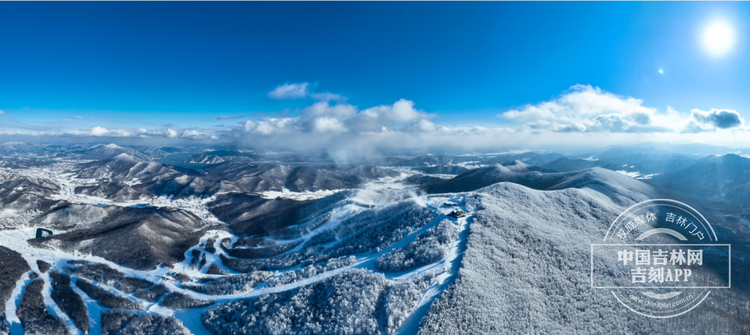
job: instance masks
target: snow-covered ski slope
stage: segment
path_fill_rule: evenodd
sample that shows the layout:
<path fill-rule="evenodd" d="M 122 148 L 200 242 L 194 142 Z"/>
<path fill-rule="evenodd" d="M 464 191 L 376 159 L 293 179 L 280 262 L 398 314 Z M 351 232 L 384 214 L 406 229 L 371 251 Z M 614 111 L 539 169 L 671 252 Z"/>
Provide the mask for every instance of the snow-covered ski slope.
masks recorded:
<path fill-rule="evenodd" d="M 210 334 L 201 318 L 211 309 L 231 302 L 287 292 L 328 281 L 352 270 L 364 271 L 370 275 L 381 276 L 383 285 L 390 287 L 411 287 L 409 300 L 402 303 L 396 295 L 391 300 L 396 307 L 390 307 L 390 326 L 377 327 L 381 333 L 413 334 L 434 299 L 451 283 L 457 273 L 469 226 L 473 218 L 462 195 L 419 196 L 414 189 L 400 184 L 398 178 L 385 178 L 339 202 L 332 210 L 314 214 L 309 221 L 326 221 L 319 225 L 311 225 L 310 231 L 295 240 L 266 238 L 266 242 L 276 245 L 293 244 L 297 246 L 273 258 L 308 252 L 312 246 L 318 255 L 328 253 L 313 262 L 305 260 L 275 270 L 237 271 L 225 265 L 223 259 L 242 260 L 227 253 L 240 238 L 225 230 L 207 230 L 200 242 L 185 252 L 185 260 L 171 268 L 162 267 L 149 271 L 140 271 L 118 265 L 101 257 L 64 252 L 54 248 L 38 249 L 28 243 L 35 233 L 33 227 L 0 231 L 0 244 L 20 253 L 32 269 L 17 282 L 13 295 L 6 305 L 8 312 L 5 319 L 14 335 L 22 331 L 21 322 L 15 312 L 33 273 L 40 274 L 45 283 L 43 292 L 46 309 L 53 315 L 61 319 L 71 334 L 83 333 L 98 334 L 102 332 L 102 315 L 113 309 L 82 290 L 77 283 L 81 281 L 88 282 L 114 297 L 123 298 L 135 303 L 141 313 L 152 313 L 176 318 L 193 334 Z M 437 228 L 459 232 L 449 240 L 434 244 L 438 257 L 403 271 L 389 272 L 379 270 L 375 263 L 379 258 L 411 245 L 430 246 L 431 239 L 417 240 L 419 236 L 440 234 Z M 52 291 L 49 273 L 54 272 L 70 274 L 72 289 L 83 301 L 91 326 L 88 330 L 80 330 L 50 296 Z M 164 296 L 154 301 L 138 298 L 131 288 L 117 287 L 122 279 L 133 278 L 152 283 L 152 288 L 161 285 L 171 294 L 180 294 L 195 301 L 211 303 L 209 307 L 179 308 L 165 306 Z M 388 219 L 382 215 L 401 215 L 405 217 L 389 221 L 395 232 L 386 231 L 393 237 L 363 248 L 352 247 L 354 240 Z M 227 290 L 221 287 L 231 280 L 244 280 L 251 276 L 261 277 L 250 285 L 236 285 Z M 76 197 L 83 203 L 120 206 L 127 205 L 85 197 Z M 225 294 L 207 294 L 206 286 L 218 286 L 219 290 L 230 291 Z M 470 212 L 466 217 L 454 218 L 447 215 L 456 209 Z M 37 260 L 51 264 L 51 268 L 43 273 L 37 266 Z M 115 281 L 105 279 L 111 270 L 119 273 Z M 199 265 L 192 255 L 197 252 L 205 262 Z M 211 267 L 220 269 L 223 274 L 209 274 Z M 315 240 L 326 234 L 330 235 L 319 245 Z M 63 181 L 61 189 L 70 191 L 72 187 Z M 92 271 L 86 270 L 95 266 L 103 266 Z M 98 271 L 104 275 L 91 276 Z M 253 260 L 262 262 L 262 258 Z"/>
<path fill-rule="evenodd" d="M 185 259 L 172 265 L 137 271 L 100 257 L 56 247 L 54 243 L 29 243 L 35 230 L 21 224 L 0 231 L 0 245 L 19 252 L 31 269 L 18 279 L 6 304 L 6 321 L 12 334 L 24 332 L 23 320 L 31 320 L 19 308 L 29 286 L 36 280 L 45 282 L 40 295 L 45 312 L 58 319 L 68 333 L 87 333 L 76 324 L 75 310 L 57 301 L 52 272 L 70 275 L 70 287 L 89 319 L 88 334 L 98 334 L 113 327 L 145 327 L 146 321 L 154 326 L 146 333 L 241 334 L 271 333 L 278 334 L 316 333 L 325 334 L 415 334 L 592 333 L 662 333 L 671 330 L 708 329 L 720 333 L 749 333 L 748 304 L 733 292 L 723 292 L 716 304 L 706 304 L 704 314 L 734 327 L 715 325 L 699 316 L 679 324 L 678 320 L 659 323 L 635 317 L 607 296 L 591 290 L 588 284 L 588 246 L 602 237 L 607 226 L 625 208 L 640 201 L 661 196 L 657 188 L 623 174 L 600 168 L 554 173 L 533 170 L 520 163 L 504 166 L 487 165 L 445 185 L 467 186 L 462 178 L 481 188 L 467 187 L 464 192 L 425 194 L 403 181 L 414 173 L 408 171 L 369 182 L 357 190 L 257 193 L 266 200 L 281 199 L 323 204 L 294 217 L 291 225 L 265 233 L 238 234 L 205 208 L 216 197 L 176 199 L 169 194 L 153 199 L 113 201 L 104 197 L 75 194 L 75 184 L 90 185 L 61 169 L 52 178 L 59 187 L 54 199 L 84 206 L 146 206 L 180 208 L 215 222 L 200 231 L 201 237 L 178 251 Z M 140 319 L 118 324 L 121 310 Z M 464 217 L 450 217 L 452 211 L 469 213 Z M 43 273 L 38 260 L 52 265 Z M 508 180 L 523 181 L 528 187 Z"/>

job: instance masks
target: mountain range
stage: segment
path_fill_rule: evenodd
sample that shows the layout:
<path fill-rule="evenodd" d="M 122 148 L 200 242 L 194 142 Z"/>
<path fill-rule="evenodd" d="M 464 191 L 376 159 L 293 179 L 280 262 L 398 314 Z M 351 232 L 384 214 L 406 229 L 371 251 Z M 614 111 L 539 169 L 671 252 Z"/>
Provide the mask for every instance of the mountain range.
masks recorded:
<path fill-rule="evenodd" d="M 731 334 L 750 333 L 745 252 L 750 238 L 750 159 L 721 147 L 651 144 L 564 154 L 542 151 L 372 157 L 362 164 L 338 164 L 328 153 L 274 153 L 232 148 L 151 148 L 114 145 L 4 143 L 0 148 L 0 296 L 4 313 L 0 333 L 105 333 L 128 328 L 128 333 L 189 334 L 323 333 L 327 334 L 678 333 L 692 329 Z M 675 199 L 691 204 L 713 224 L 721 241 L 732 244 L 732 290 L 719 290 L 689 318 L 647 319 L 628 311 L 606 292 L 590 289 L 589 245 L 601 240 L 612 221 L 627 208 L 646 199 Z M 36 238 L 38 227 L 51 231 L 51 236 Z"/>

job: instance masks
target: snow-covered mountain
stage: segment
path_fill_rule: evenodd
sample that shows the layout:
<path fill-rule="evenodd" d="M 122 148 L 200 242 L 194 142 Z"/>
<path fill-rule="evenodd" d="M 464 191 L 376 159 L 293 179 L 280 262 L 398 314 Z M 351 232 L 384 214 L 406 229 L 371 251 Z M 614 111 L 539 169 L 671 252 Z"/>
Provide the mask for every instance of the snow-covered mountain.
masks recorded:
<path fill-rule="evenodd" d="M 747 288 L 736 290 L 715 290 L 710 303 L 684 318 L 652 319 L 632 313 L 615 300 L 609 290 L 595 290 L 590 287 L 589 246 L 601 240 L 612 222 L 628 205 L 654 197 L 643 192 L 657 192 L 646 184 L 636 180 L 626 183 L 609 179 L 616 175 L 600 174 L 575 188 L 567 188 L 551 191 L 536 190 L 512 183 L 500 183 L 478 190 L 475 195 L 466 198 L 467 206 L 477 207 L 476 218 L 472 223 L 464 257 L 455 283 L 434 302 L 419 329 L 418 334 L 493 334 L 526 333 L 554 334 L 563 333 L 588 334 L 671 334 L 692 333 L 697 330 L 730 334 L 742 334 L 750 331 L 750 311 L 747 307 Z M 732 258 L 733 265 L 741 268 L 733 276 L 743 272 L 748 264 L 744 259 Z M 601 184 L 613 185 L 609 189 L 600 188 Z"/>
<path fill-rule="evenodd" d="M 47 197 L 60 191 L 59 185 L 54 181 L 44 176 L 36 175 L 21 174 L 17 173 L 12 170 L 0 170 L 0 200 L 6 210 L 10 209 L 24 211 L 32 209 L 47 208 L 51 205 Z"/>
<path fill-rule="evenodd" d="M 212 154 L 203 154 L 197 157 L 192 157 L 189 159 L 185 161 L 185 163 L 198 164 L 214 164 L 223 163 L 225 160 L 219 156 Z"/>
<path fill-rule="evenodd" d="M 678 333 L 693 329 L 732 334 L 750 333 L 750 311 L 747 307 L 746 241 L 750 239 L 750 211 L 739 205 L 750 169 L 747 158 L 735 155 L 693 157 L 654 150 L 605 150 L 575 157 L 547 152 L 390 157 L 372 158 L 389 164 L 336 166 L 325 153 L 249 153 L 236 150 L 70 145 L 54 149 L 56 158 L 44 157 L 43 146 L 31 146 L 37 156 L 23 160 L 5 156 L 0 165 L 0 288 L 0 333 L 81 334 L 124 333 L 175 334 L 335 334 Z M 734 289 L 719 291 L 689 317 L 654 321 L 629 312 L 605 292 L 590 289 L 590 244 L 601 239 L 612 221 L 625 209 L 641 200 L 676 197 L 694 205 L 715 224 L 720 239 L 733 245 L 732 272 Z M 184 155 L 176 164 L 153 161 L 156 150 Z M 178 163 L 189 157 L 211 157 L 226 161 L 204 161 L 197 170 Z M 52 231 L 52 236 L 36 238 L 37 227 Z M 638 180 L 640 170 L 654 173 L 653 179 Z M 223 157 L 252 157 L 252 162 Z"/>

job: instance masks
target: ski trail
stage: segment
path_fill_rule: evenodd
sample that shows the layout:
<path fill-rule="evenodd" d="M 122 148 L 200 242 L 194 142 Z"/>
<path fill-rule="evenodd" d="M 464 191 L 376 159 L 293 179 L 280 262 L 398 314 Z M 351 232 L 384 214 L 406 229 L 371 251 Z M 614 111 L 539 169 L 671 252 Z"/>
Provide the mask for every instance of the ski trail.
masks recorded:
<path fill-rule="evenodd" d="M 76 278 L 76 281 L 82 279 L 93 285 L 114 295 L 134 302 L 138 304 L 144 310 L 149 310 L 152 306 L 157 305 L 157 302 L 153 303 L 136 297 L 130 294 L 127 294 L 117 289 L 105 284 L 96 281 L 85 279 L 87 278 L 70 277 L 72 278 Z M 171 313 L 166 313 L 160 312 L 161 315 L 169 316 Z"/>
<path fill-rule="evenodd" d="M 417 334 L 421 321 L 427 314 L 432 304 L 437 297 L 454 283 L 463 258 L 466 247 L 469 231 L 469 226 L 474 217 L 472 215 L 465 218 L 461 223 L 457 240 L 452 245 L 444 260 L 447 267 L 446 271 L 436 277 L 424 293 L 416 308 L 407 318 L 397 330 L 394 334 L 405 335 Z"/>
<path fill-rule="evenodd" d="M 32 272 L 26 272 L 16 284 L 10 298 L 6 303 L 6 320 L 10 328 L 10 335 L 23 335 L 24 333 L 20 320 L 17 315 L 17 308 L 25 292 L 26 286 L 30 281 L 29 276 Z"/>
<path fill-rule="evenodd" d="M 173 316 L 182 322 L 184 326 L 190 330 L 193 335 L 212 335 L 212 333 L 206 329 L 203 325 L 201 320 L 201 316 L 204 312 L 208 311 L 211 307 L 206 307 L 198 309 L 193 309 L 175 310 Z"/>
<path fill-rule="evenodd" d="M 212 275 L 201 272 L 203 268 L 207 269 L 213 264 L 221 268 L 227 275 L 242 274 L 226 267 L 221 260 L 220 255 L 231 256 L 227 255 L 221 247 L 221 241 L 227 238 L 237 238 L 229 232 L 216 230 L 208 230 L 200 239 L 198 243 L 186 250 L 184 254 L 185 260 L 179 263 L 174 264 L 173 269 L 177 272 L 198 278 L 215 277 L 219 275 Z M 195 267 L 191 262 L 193 258 L 192 254 L 193 250 L 199 250 L 206 260 L 206 264 L 202 267 L 198 267 L 200 261 L 196 260 Z M 215 240 L 213 246 L 216 252 L 210 253 L 200 246 L 209 241 L 212 237 Z"/>
<path fill-rule="evenodd" d="M 76 277 L 71 277 L 71 282 L 70 286 L 82 299 L 86 307 L 90 326 L 89 335 L 101 335 L 103 331 L 102 329 L 101 320 L 102 309 L 95 300 L 91 298 L 81 290 L 75 284 L 78 278 Z"/>
<path fill-rule="evenodd" d="M 407 318 L 398 330 L 396 334 L 416 334 L 421 321 L 428 312 L 433 301 L 446 289 L 452 285 L 458 272 L 465 249 L 469 231 L 468 227 L 473 219 L 472 215 L 456 220 L 459 227 L 459 235 L 451 244 L 448 252 L 444 258 L 435 262 L 410 271 L 394 274 L 385 274 L 390 280 L 408 280 L 432 270 L 441 272 L 424 292 L 414 311 Z M 461 206 L 446 208 L 435 208 L 439 214 L 428 223 L 380 252 L 367 255 L 358 259 L 356 263 L 295 282 L 270 288 L 265 287 L 231 295 L 211 296 L 183 289 L 166 282 L 170 289 L 203 300 L 212 299 L 217 304 L 241 299 L 282 292 L 309 285 L 342 273 L 353 268 L 362 268 L 374 270 L 374 261 L 380 256 L 409 244 L 420 234 L 447 218 L 446 214 L 455 209 L 465 210 L 464 202 L 460 201 Z M 184 324 L 197 333 L 204 334 L 205 330 L 200 323 L 200 314 L 211 307 L 207 307 L 200 310 L 191 310 L 175 311 L 174 316 L 181 320 Z M 440 198 L 440 202 L 447 199 Z"/>
<path fill-rule="evenodd" d="M 61 311 L 60 307 L 54 301 L 51 296 L 52 287 L 51 283 L 51 279 L 49 276 L 49 270 L 39 277 L 44 280 L 44 286 L 42 292 L 44 304 L 51 315 L 60 319 L 64 323 L 71 335 L 81 335 L 81 333 L 74 324 L 73 320 L 68 317 L 65 313 Z"/>
<path fill-rule="evenodd" d="M 312 277 L 273 287 L 267 287 L 266 283 L 261 283 L 249 291 L 226 295 L 212 296 L 186 289 L 179 283 L 164 279 L 168 272 L 182 272 L 194 278 L 217 278 L 222 276 L 205 274 L 190 266 L 191 250 L 200 250 L 205 253 L 208 265 L 217 264 L 230 274 L 237 273 L 226 268 L 222 263 L 219 256 L 225 253 L 221 246 L 221 241 L 226 238 L 237 238 L 229 232 L 215 230 L 207 231 L 198 244 L 185 251 L 185 260 L 175 265 L 173 269 L 162 267 L 147 272 L 127 268 L 98 256 L 77 256 L 58 250 L 36 249 L 25 241 L 34 233 L 32 228 L 12 231 L 0 232 L 0 242 L 21 253 L 33 270 L 38 272 L 37 260 L 45 260 L 53 265 L 50 270 L 64 271 L 68 260 L 81 259 L 106 265 L 128 276 L 145 279 L 157 284 L 164 284 L 171 292 L 178 292 L 200 300 L 214 300 L 215 305 L 241 299 L 282 292 L 309 285 L 332 277 L 354 268 L 361 268 L 385 275 L 388 281 L 395 282 L 412 279 L 431 272 L 438 274 L 424 293 L 418 304 L 398 330 L 398 334 L 412 334 L 416 332 L 420 322 L 427 313 L 434 299 L 454 282 L 465 249 L 469 226 L 474 216 L 454 219 L 447 216 L 452 210 L 459 209 L 466 211 L 465 199 L 461 196 L 433 196 L 419 203 L 434 212 L 434 218 L 417 229 L 410 232 L 379 252 L 370 251 L 354 255 L 357 259 L 353 264 L 318 274 Z M 419 235 L 446 219 L 451 219 L 459 228 L 458 237 L 450 244 L 447 255 L 435 262 L 408 271 L 397 273 L 384 273 L 373 268 L 377 258 L 412 243 Z M 91 283 L 116 295 L 138 301 L 147 311 L 167 316 L 174 316 L 195 334 L 208 334 L 201 321 L 201 314 L 212 307 L 196 309 L 174 310 L 139 299 L 96 281 Z M 361 206 L 346 203 L 329 211 L 334 213 L 327 222 L 302 237 L 305 241 L 320 231 L 334 228 L 347 218 L 361 211 Z M 100 321 L 102 311 L 108 311 L 74 285 L 78 278 L 72 277 L 71 288 L 85 301 L 91 325 L 90 334 L 97 335 L 103 331 Z M 28 281 L 28 273 L 17 283 L 11 300 L 6 304 L 7 318 L 13 335 L 23 333 L 20 322 L 14 313 Z M 71 319 L 61 311 L 51 298 L 51 282 L 48 274 L 42 274 L 45 284 L 43 292 L 45 304 L 50 312 L 63 320 L 73 335 L 81 334 Z M 204 252 L 200 245 L 215 236 L 215 254 Z M 459 206 L 443 206 L 446 201 L 455 203 Z"/>

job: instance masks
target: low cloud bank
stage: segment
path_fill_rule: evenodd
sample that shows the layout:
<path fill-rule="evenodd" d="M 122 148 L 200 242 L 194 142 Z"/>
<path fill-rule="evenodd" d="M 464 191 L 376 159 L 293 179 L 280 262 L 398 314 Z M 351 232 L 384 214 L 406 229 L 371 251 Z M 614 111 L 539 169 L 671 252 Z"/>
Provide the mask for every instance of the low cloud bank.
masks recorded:
<path fill-rule="evenodd" d="M 491 150 L 495 148 L 537 148 L 553 146 L 582 146 L 620 144 L 646 141 L 696 142 L 727 145 L 732 141 L 742 144 L 747 133 L 747 127 L 739 112 L 727 109 L 693 110 L 689 113 L 680 113 L 669 107 L 663 111 L 645 105 L 641 99 L 620 96 L 589 85 L 575 85 L 559 96 L 550 100 L 509 110 L 497 115 L 502 127 L 475 126 L 471 127 L 443 126 L 433 122 L 438 115 L 418 109 L 415 102 L 403 99 L 387 104 L 362 109 L 347 102 L 346 96 L 327 92 L 313 92 L 311 83 L 286 83 L 276 87 L 267 94 L 271 99 L 309 99 L 311 104 L 307 107 L 290 113 L 223 116 L 218 119 L 255 118 L 236 123 L 233 127 L 218 127 L 181 129 L 166 123 L 162 129 L 123 129 L 100 126 L 76 130 L 27 132 L 11 131 L 0 131 L 0 139 L 19 137 L 49 140 L 53 138 L 76 138 L 82 140 L 107 140 L 119 143 L 146 142 L 163 145 L 193 143 L 227 143 L 267 150 L 325 150 L 335 159 L 342 161 L 365 159 L 384 151 L 401 150 L 429 151 L 438 148 L 444 151 Z"/>

